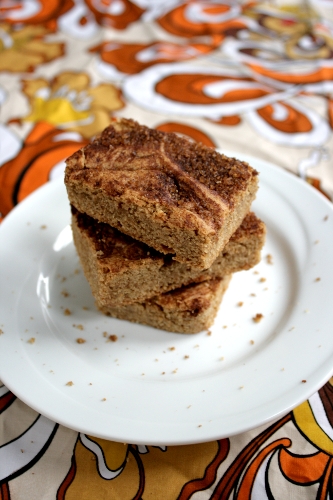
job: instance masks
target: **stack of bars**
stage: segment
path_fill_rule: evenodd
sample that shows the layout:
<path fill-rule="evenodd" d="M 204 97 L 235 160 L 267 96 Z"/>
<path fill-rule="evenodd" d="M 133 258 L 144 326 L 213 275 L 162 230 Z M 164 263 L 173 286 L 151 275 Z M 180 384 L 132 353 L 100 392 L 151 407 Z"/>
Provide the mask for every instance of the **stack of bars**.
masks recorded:
<path fill-rule="evenodd" d="M 258 187 L 258 173 L 246 163 L 220 154 L 213 149 L 174 134 L 157 131 L 127 119 L 116 119 L 95 140 L 69 157 L 66 163 L 65 183 L 72 210 L 72 226 L 74 242 L 86 277 L 89 283 L 98 308 L 104 313 L 114 317 L 148 325 L 165 330 L 182 333 L 195 333 L 209 328 L 212 324 L 233 273 L 249 269 L 258 263 L 266 232 L 264 223 L 250 210 Z"/>

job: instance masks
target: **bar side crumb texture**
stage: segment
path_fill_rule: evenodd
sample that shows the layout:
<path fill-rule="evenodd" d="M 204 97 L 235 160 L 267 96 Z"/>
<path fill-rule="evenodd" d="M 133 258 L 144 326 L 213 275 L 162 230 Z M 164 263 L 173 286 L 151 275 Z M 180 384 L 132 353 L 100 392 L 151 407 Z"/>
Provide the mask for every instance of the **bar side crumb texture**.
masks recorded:
<path fill-rule="evenodd" d="M 248 212 L 255 197 L 258 185 L 258 173 L 245 162 L 220 154 L 213 149 L 171 133 L 167 133 L 148 128 L 128 119 L 116 119 L 101 134 L 89 144 L 72 155 L 66 160 L 65 182 L 70 203 L 79 211 L 107 224 L 165 254 L 171 254 L 174 260 L 202 269 L 210 267 Z"/>
<path fill-rule="evenodd" d="M 225 247 L 213 263 L 211 267 L 203 271 L 175 261 L 168 256 L 160 253 L 143 243 L 121 233 L 107 224 L 99 222 L 85 214 L 80 213 L 72 207 L 72 226 L 74 242 L 86 277 L 89 283 L 93 294 L 100 306 L 118 306 L 135 302 L 142 302 L 154 296 L 175 289 L 193 282 L 200 282 L 215 278 L 221 278 L 228 274 L 252 268 L 260 261 L 262 247 L 265 241 L 266 229 L 265 225 L 254 213 L 250 212 L 246 216 Z"/>
<path fill-rule="evenodd" d="M 179 333 L 190 334 L 197 333 L 207 329 L 212 325 L 222 300 L 222 298 L 230 282 L 231 275 L 222 278 L 209 280 L 201 283 L 194 283 L 185 287 L 180 288 L 150 299 L 143 303 L 135 303 L 116 307 L 100 306 L 97 302 L 97 305 L 102 312 L 112 317 L 146 325 L 163 330 Z"/>

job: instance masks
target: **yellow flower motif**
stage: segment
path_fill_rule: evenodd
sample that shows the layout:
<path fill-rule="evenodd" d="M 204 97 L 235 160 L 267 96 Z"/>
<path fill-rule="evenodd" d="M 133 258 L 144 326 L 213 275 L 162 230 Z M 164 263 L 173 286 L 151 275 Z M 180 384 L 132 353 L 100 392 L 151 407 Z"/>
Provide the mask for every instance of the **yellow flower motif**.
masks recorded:
<path fill-rule="evenodd" d="M 56 42 L 48 42 L 43 39 L 45 35 L 51 33 L 48 29 L 42 26 L 31 25 L 25 26 L 20 29 L 14 29 L 8 24 L 0 24 L 0 71 L 6 71 L 15 73 L 32 71 L 37 66 L 44 63 L 49 62 L 63 55 L 64 51 L 64 47 L 62 43 Z"/>
<path fill-rule="evenodd" d="M 94 87 L 90 86 L 90 78 L 86 73 L 62 72 L 50 82 L 44 79 L 28 80 L 23 80 L 23 91 L 30 101 L 31 113 L 23 119 L 26 121 L 35 122 L 45 121 L 59 128 L 76 131 L 86 138 L 90 138 L 105 128 L 110 122 L 110 114 L 124 106 L 120 96 L 120 90 L 111 84 L 100 84 Z"/>

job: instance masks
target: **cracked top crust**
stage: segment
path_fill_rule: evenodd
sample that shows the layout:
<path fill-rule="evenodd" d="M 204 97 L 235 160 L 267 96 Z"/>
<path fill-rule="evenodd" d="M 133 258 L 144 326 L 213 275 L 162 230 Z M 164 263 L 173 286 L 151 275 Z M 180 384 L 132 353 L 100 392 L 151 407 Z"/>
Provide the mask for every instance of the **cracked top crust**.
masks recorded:
<path fill-rule="evenodd" d="M 180 209 L 187 221 L 186 226 L 190 228 L 193 223 L 193 216 L 200 219 L 213 230 L 219 229 L 223 223 L 225 209 L 232 209 L 244 192 L 248 190 L 249 186 L 257 183 L 257 172 L 246 163 L 223 155 L 202 144 L 196 143 L 172 133 L 166 133 L 140 125 L 136 121 L 125 119 L 115 119 L 95 140 L 68 158 L 65 175 L 65 184 L 81 183 L 93 190 L 100 189 L 109 197 L 129 198 L 138 205 L 153 206 L 161 211 L 160 218 L 168 217 L 174 209 Z"/>

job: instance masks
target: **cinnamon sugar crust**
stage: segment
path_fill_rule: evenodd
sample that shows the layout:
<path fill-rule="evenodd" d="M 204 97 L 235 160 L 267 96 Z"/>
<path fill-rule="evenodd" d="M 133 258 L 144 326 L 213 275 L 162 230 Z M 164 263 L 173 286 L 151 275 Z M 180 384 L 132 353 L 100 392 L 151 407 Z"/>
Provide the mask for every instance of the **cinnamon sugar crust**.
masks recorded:
<path fill-rule="evenodd" d="M 151 326 L 160 329 L 178 333 L 193 334 L 209 328 L 213 323 L 223 296 L 230 282 L 231 276 L 226 276 L 222 278 L 209 280 L 201 283 L 189 285 L 152 298 L 143 303 L 137 303 L 114 307 L 97 305 L 102 312 L 113 317 Z"/>
<path fill-rule="evenodd" d="M 74 242 L 86 277 L 96 299 L 101 306 L 114 306 L 137 302 L 142 302 L 151 297 L 188 284 L 194 281 L 199 282 L 215 278 L 220 278 L 227 274 L 251 268 L 259 262 L 261 249 L 264 243 L 266 231 L 264 223 L 253 213 L 249 213 L 210 268 L 204 271 L 172 260 L 170 256 L 165 256 L 143 243 L 121 233 L 107 224 L 99 222 L 73 208 L 72 223 Z"/>
<path fill-rule="evenodd" d="M 173 259 L 203 269 L 210 266 L 249 210 L 257 189 L 258 173 L 246 163 L 220 154 L 211 148 L 176 135 L 159 131 L 140 125 L 133 120 L 117 119 L 91 143 L 75 153 L 66 161 L 65 182 L 70 202 L 78 211 L 83 212 L 100 221 L 107 223 L 134 238 L 165 254 L 173 254 Z"/>

